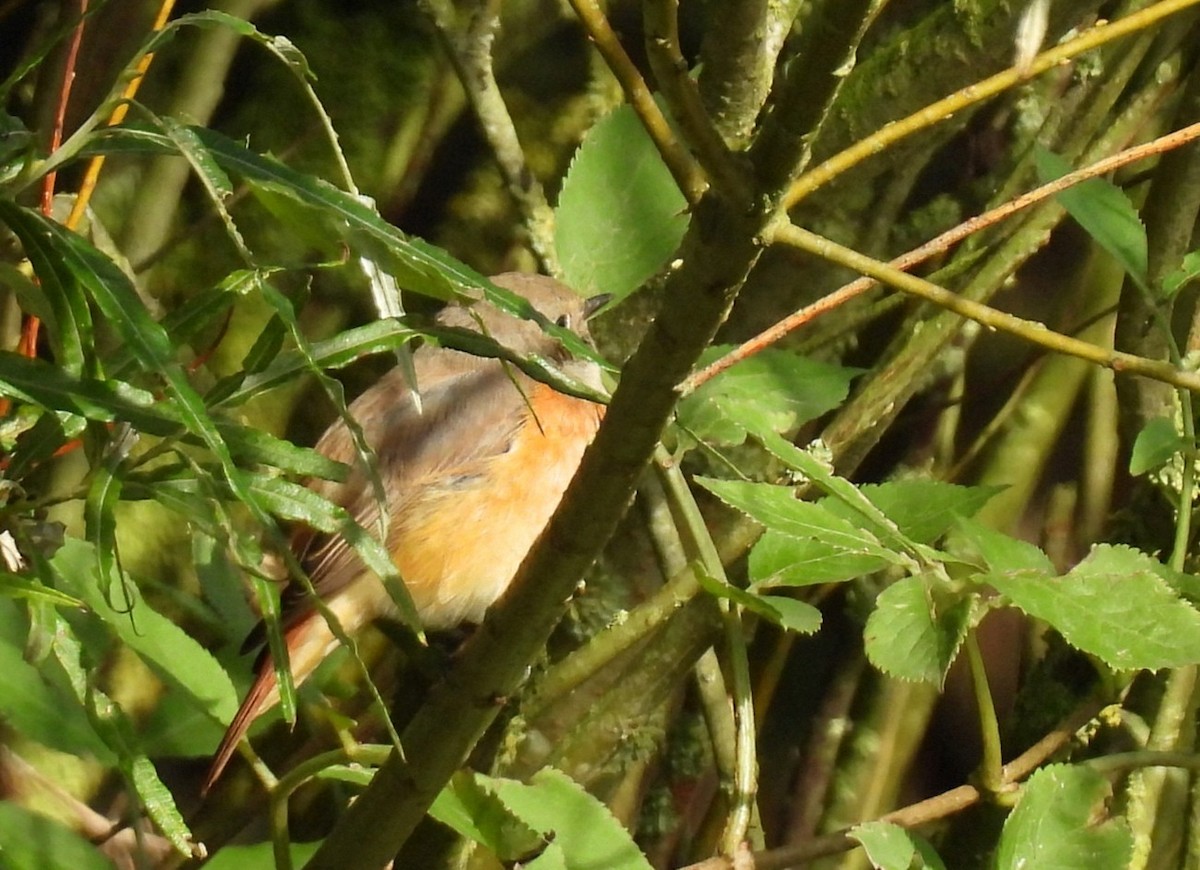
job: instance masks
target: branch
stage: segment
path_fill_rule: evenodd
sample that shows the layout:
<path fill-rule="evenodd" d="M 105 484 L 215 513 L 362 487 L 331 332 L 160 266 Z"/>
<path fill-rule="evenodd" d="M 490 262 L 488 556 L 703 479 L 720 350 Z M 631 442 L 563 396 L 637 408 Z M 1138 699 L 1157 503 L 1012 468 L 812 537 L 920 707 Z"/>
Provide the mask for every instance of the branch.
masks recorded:
<path fill-rule="evenodd" d="M 944 120 L 967 107 L 977 104 L 1027 79 L 1118 38 L 1148 27 L 1162 19 L 1197 4 L 1200 0 L 1163 0 L 1154 5 L 1114 22 L 1099 24 L 1077 37 L 1040 54 L 1027 66 L 1009 68 L 976 84 L 963 88 L 907 117 L 886 126 L 830 158 L 800 177 L 789 190 L 784 200 L 785 208 L 791 208 L 815 191 L 852 167 L 905 138 Z"/>
<path fill-rule="evenodd" d="M 554 246 L 554 215 L 539 181 L 529 168 L 513 122 L 495 76 L 492 48 L 499 21 L 499 3 L 478 0 L 471 11 L 469 24 L 461 30 L 455 26 L 453 8 L 450 3 L 432 2 L 426 3 L 464 91 L 479 121 L 480 127 L 494 155 L 509 191 L 519 206 L 529 237 L 530 246 L 544 271 L 560 278 L 562 274 Z"/>
<path fill-rule="evenodd" d="M 1192 391 L 1200 391 L 1200 374 L 1176 368 L 1167 362 L 1131 355 L 1093 344 L 1050 330 L 1040 322 L 1025 320 L 955 294 L 924 279 L 905 273 L 802 228 L 785 223 L 773 232 L 773 241 L 786 244 L 833 261 L 883 282 L 903 292 L 929 301 L 940 307 L 994 330 L 1007 332 L 1046 349 L 1080 358 L 1120 373 L 1138 375 Z"/>
<path fill-rule="evenodd" d="M 1144 144 L 1132 147 L 1054 180 L 973 218 L 967 220 L 927 242 L 890 261 L 888 265 L 898 270 L 907 271 L 972 235 L 1085 180 L 1110 173 L 1123 166 L 1176 149 L 1200 137 L 1200 121 Z M 779 321 L 690 377 L 681 387 L 685 395 L 735 364 L 778 342 L 789 333 L 879 285 L 879 280 L 864 275 Z"/>
<path fill-rule="evenodd" d="M 708 184 L 699 165 L 679 142 L 637 68 L 624 49 L 596 0 L 570 0 L 572 6 L 589 36 L 621 86 L 628 100 L 663 158 L 677 184 L 689 203 L 696 203 Z"/>

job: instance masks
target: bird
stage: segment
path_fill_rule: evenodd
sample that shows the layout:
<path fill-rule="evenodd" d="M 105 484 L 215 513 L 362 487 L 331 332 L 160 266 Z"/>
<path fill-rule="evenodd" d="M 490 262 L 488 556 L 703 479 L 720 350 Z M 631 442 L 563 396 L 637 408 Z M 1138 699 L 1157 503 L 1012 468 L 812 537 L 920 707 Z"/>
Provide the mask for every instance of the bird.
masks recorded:
<path fill-rule="evenodd" d="M 402 578 L 424 629 L 438 631 L 481 622 L 487 608 L 501 596 L 557 507 L 603 417 L 603 404 L 566 394 L 519 371 L 511 364 L 425 343 L 412 354 L 415 389 L 400 366 L 390 369 L 347 408 L 373 452 L 384 499 L 381 504 L 346 421 L 336 420 L 319 439 L 314 449 L 351 469 L 342 482 L 314 478 L 306 484 L 321 496 L 346 509 L 363 529 L 378 530 L 381 506 L 387 511 L 386 546 Z M 397 611 L 390 594 L 343 537 L 299 525 L 288 544 L 315 591 L 348 635 Z M 480 330 L 511 351 L 551 359 L 565 375 L 600 392 L 601 368 L 592 360 L 576 358 L 535 322 L 511 316 L 483 300 L 467 306 L 448 306 L 436 317 L 440 325 Z M 293 681 L 298 686 L 339 643 L 305 588 L 293 581 L 283 591 L 281 623 Z M 526 298 L 545 318 L 588 339 L 587 318 L 607 297 L 585 298 L 553 278 L 510 271 L 489 280 Z M 258 659 L 255 678 L 216 751 L 201 791 L 205 795 L 213 787 L 253 722 L 280 702 L 276 670 L 268 649 Z"/>

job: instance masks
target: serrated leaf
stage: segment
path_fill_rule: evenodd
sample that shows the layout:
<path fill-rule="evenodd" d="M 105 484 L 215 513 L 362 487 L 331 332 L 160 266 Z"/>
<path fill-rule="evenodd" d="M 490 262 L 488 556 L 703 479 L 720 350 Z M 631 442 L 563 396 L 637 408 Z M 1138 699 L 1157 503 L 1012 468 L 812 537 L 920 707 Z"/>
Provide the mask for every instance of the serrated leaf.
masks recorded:
<path fill-rule="evenodd" d="M 521 858 L 545 846 L 546 840 L 509 810 L 499 796 L 470 772 L 460 769 L 442 790 L 429 809 L 430 816 L 465 837 L 486 847 L 501 861 L 510 862 Z"/>
<path fill-rule="evenodd" d="M 850 552 L 819 538 L 798 538 L 769 529 L 752 548 L 747 565 L 753 589 L 780 586 L 800 586 L 848 580 L 881 570 L 889 565 L 889 560 L 875 554 Z"/>
<path fill-rule="evenodd" d="M 555 244 L 566 282 L 583 293 L 608 293 L 620 300 L 657 272 L 676 251 L 689 222 L 686 201 L 632 108 L 623 104 L 592 127 L 576 152 L 563 183 L 556 212 Z"/>
<path fill-rule="evenodd" d="M 974 516 L 986 502 L 1004 488 L 993 486 L 963 486 L 926 478 L 914 478 L 878 484 L 865 484 L 858 487 L 859 491 L 882 511 L 899 529 L 904 536 L 919 543 L 931 544 L 944 535 L 960 518 Z"/>
<path fill-rule="evenodd" d="M 682 399 L 676 409 L 679 422 L 691 434 L 703 441 L 734 446 L 742 444 L 748 435 L 757 432 L 789 432 L 839 406 L 848 395 L 850 383 L 860 371 L 807 359 L 788 352 L 769 349 L 735 365 Z M 732 348 L 721 346 L 709 349 L 699 360 L 700 366 L 718 358 Z"/>
<path fill-rule="evenodd" d="M 861 843 L 874 868 L 878 870 L 945 870 L 945 866 L 930 843 L 918 835 L 897 825 L 880 820 L 857 825 L 848 832 L 849 837 Z"/>
<path fill-rule="evenodd" d="M 965 548 L 975 554 L 992 572 L 1032 571 L 1052 575 L 1055 571 L 1054 565 L 1042 550 L 1028 542 L 1014 538 L 969 518 L 962 518 L 958 520 L 954 541 L 956 550 Z"/>
<path fill-rule="evenodd" d="M 552 768 L 544 768 L 534 775 L 529 783 L 479 776 L 480 782 L 495 794 L 514 815 L 562 850 L 568 870 L 650 870 L 651 866 L 625 829 L 606 807 L 565 774 Z"/>
<path fill-rule="evenodd" d="M 797 500 L 791 487 L 770 484 L 720 480 L 712 478 L 696 477 L 696 481 L 732 507 L 745 513 L 768 529 L 796 538 L 812 538 L 821 540 L 845 552 L 876 556 L 891 562 L 897 560 L 871 533 L 857 527 L 820 504 Z"/>
<path fill-rule="evenodd" d="M 894 543 L 896 547 L 910 551 L 919 549 L 917 543 L 904 536 L 897 525 L 851 482 L 835 474 L 831 466 L 808 450 L 802 449 L 776 433 L 757 431 L 753 435 L 771 453 L 810 481 L 815 487 L 835 501 L 843 504 L 850 512 L 847 516 L 855 516 L 854 525 L 866 525 L 878 538 Z"/>
<path fill-rule="evenodd" d="M 1146 231 L 1135 208 L 1123 190 L 1103 178 L 1091 178 L 1057 194 L 1056 199 L 1092 238 L 1115 258 L 1122 267 L 1143 289 L 1147 289 L 1148 255 Z M 1070 165 L 1058 155 L 1037 145 L 1034 152 L 1040 181 L 1044 183 L 1057 179 L 1071 171 Z"/>
<path fill-rule="evenodd" d="M 714 596 L 728 600 L 787 630 L 803 634 L 812 634 L 819 630 L 822 619 L 821 612 L 810 604 L 783 596 L 763 595 L 741 589 L 700 572 L 696 576 L 702 588 Z"/>
<path fill-rule="evenodd" d="M 971 625 L 973 598 L 947 589 L 937 578 L 927 575 L 914 575 L 895 582 L 879 595 L 864 632 L 866 653 L 872 664 L 888 675 L 909 681 L 924 682 L 940 687 Z"/>
<path fill-rule="evenodd" d="M 1021 610 L 1052 625 L 1073 647 L 1095 655 L 1115 669 L 1156 669 L 1200 663 L 1200 612 L 1178 596 L 1164 575 L 1164 567 L 1144 553 L 1126 546 L 1099 545 L 1080 563 L 1063 577 L 1048 577 L 1041 571 L 1018 571 L 983 575 L 979 580 L 990 584 Z"/>
<path fill-rule="evenodd" d="M 1096 821 L 1096 811 L 1109 792 L 1109 784 L 1102 775 L 1086 767 L 1055 764 L 1036 771 L 1023 786 L 1018 804 L 1006 821 L 998 844 L 996 870 L 1024 870 L 1028 868 L 1052 868 L 1056 870 L 1123 870 L 1127 867 L 1132 847 L 1132 839 L 1124 823 L 1117 820 Z"/>
<path fill-rule="evenodd" d="M 1189 443 L 1178 430 L 1176 423 L 1171 418 L 1159 417 L 1148 421 L 1136 437 L 1132 450 L 1129 465 L 1130 474 L 1138 476 L 1161 467 L 1186 448 Z"/>

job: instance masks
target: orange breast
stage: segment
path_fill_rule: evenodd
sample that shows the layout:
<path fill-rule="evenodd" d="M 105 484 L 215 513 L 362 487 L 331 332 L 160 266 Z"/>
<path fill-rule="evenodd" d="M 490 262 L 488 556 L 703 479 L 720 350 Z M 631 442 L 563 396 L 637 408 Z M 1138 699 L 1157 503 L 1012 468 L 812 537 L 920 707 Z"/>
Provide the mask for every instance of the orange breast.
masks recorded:
<path fill-rule="evenodd" d="M 524 558 L 554 512 L 601 420 L 602 406 L 564 395 L 539 383 L 527 395 L 535 420 L 525 421 L 508 450 L 487 461 L 469 481 L 446 488 L 431 487 L 393 525 L 388 544 L 426 628 L 450 628 L 464 621 L 480 622 L 484 612 L 506 589 Z"/>

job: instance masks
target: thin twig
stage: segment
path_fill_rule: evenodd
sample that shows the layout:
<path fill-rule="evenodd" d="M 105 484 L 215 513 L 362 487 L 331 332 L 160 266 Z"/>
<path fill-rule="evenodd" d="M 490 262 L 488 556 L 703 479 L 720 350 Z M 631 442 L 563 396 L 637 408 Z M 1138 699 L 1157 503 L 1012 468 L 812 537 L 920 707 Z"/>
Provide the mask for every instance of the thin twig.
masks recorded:
<path fill-rule="evenodd" d="M 1053 351 L 1077 357 L 1120 373 L 1141 376 L 1200 393 L 1200 374 L 1180 369 L 1166 362 L 1132 355 L 1076 339 L 1051 330 L 1040 322 L 1025 320 L 955 294 L 924 279 L 918 278 L 802 228 L 789 224 L 781 224 L 772 234 L 772 240 L 812 253 L 873 277 L 903 292 L 929 301 L 938 306 L 994 330 L 1013 334 L 1029 342 Z"/>
<path fill-rule="evenodd" d="M 66 227 L 73 229 L 79 225 L 93 194 L 106 158 L 105 154 L 97 154 L 89 162 L 71 211 L 65 222 Z M 129 106 L 134 99 L 155 56 L 154 52 L 148 52 L 142 56 L 137 65 L 134 74 L 125 86 L 118 104 L 113 110 L 107 122 L 107 126 L 116 126 L 123 122 L 129 110 Z M 165 27 L 173 10 L 175 0 L 163 0 L 151 27 L 151 33 L 157 33 Z"/>
<path fill-rule="evenodd" d="M 724 190 L 742 193 L 743 198 L 747 183 L 724 140 L 704 108 L 696 82 L 689 75 L 686 61 L 682 54 L 678 28 L 678 0 L 656 0 L 643 5 L 643 14 L 647 55 L 660 91 L 667 103 L 682 135 L 710 179 Z"/>
<path fill-rule="evenodd" d="M 1094 698 L 1085 701 L 1052 731 L 1002 769 L 1000 791 L 1011 789 L 1042 765 L 1073 739 L 1076 733 L 1096 716 L 1105 706 L 1101 701 Z M 946 818 L 974 805 L 985 797 L 985 792 L 972 785 L 963 785 L 948 791 L 883 815 L 879 819 L 908 829 Z M 755 853 L 753 866 L 758 870 L 781 870 L 821 857 L 847 851 L 861 845 L 849 837 L 850 827 L 794 845 Z M 689 865 L 679 870 L 733 870 L 733 863 L 722 856 Z M 1159 763 L 1170 764 L 1170 757 L 1165 753 L 1160 753 Z M 1127 759 L 1123 759 L 1113 767 L 1130 766 Z M 1146 765 L 1155 764 L 1150 760 L 1143 760 Z"/>
<path fill-rule="evenodd" d="M 570 0 L 572 7 L 609 68 L 620 83 L 627 98 L 664 160 L 681 191 L 689 203 L 695 204 L 708 185 L 700 166 L 677 139 L 667 120 L 655 102 L 648 86 L 624 49 L 596 0 Z"/>
<path fill-rule="evenodd" d="M 87 16 L 88 0 L 79 0 L 79 17 L 69 42 L 48 151 L 52 152 L 60 146 L 63 137 L 66 115 L 75 78 L 78 55 Z M 18 353 L 31 358 L 36 356 L 38 336 L 40 329 L 40 318 L 28 313 L 23 322 L 21 336 L 18 347 Z M 52 214 L 57 172 L 51 171 L 44 175 L 41 194 L 41 212 L 49 218 Z M 4 398 L 2 411 L 7 412 L 9 402 Z"/>
<path fill-rule="evenodd" d="M 1038 187 L 984 213 L 971 218 L 889 262 L 888 266 L 906 271 L 940 253 L 968 237 L 1085 180 L 1107 174 L 1131 163 L 1173 150 L 1200 138 L 1200 123 L 1195 123 L 1141 145 L 1129 148 Z M 879 280 L 864 275 L 781 320 L 715 361 L 686 380 L 681 388 L 685 395 L 731 366 L 778 342 L 789 333 L 879 285 Z"/>
<path fill-rule="evenodd" d="M 1197 4 L 1200 0 L 1164 0 L 1117 21 L 1096 25 L 1073 39 L 1040 54 L 1025 68 L 1011 67 L 976 84 L 967 86 L 905 118 L 889 124 L 820 164 L 796 180 L 784 198 L 784 208 L 789 209 L 834 178 L 873 155 L 880 153 L 896 142 L 946 119 L 969 106 L 977 104 L 1021 82 L 1113 40 L 1148 27 L 1164 18 Z"/>
<path fill-rule="evenodd" d="M 466 28 L 456 27 L 454 10 L 449 3 L 431 2 L 427 4 L 466 95 L 473 108 L 507 186 L 522 213 L 531 248 L 544 271 L 555 276 L 562 276 L 554 246 L 554 215 L 539 181 L 529 168 L 513 122 L 495 76 L 492 47 L 499 24 L 499 3 L 479 0 L 469 14 L 470 18 Z"/>

